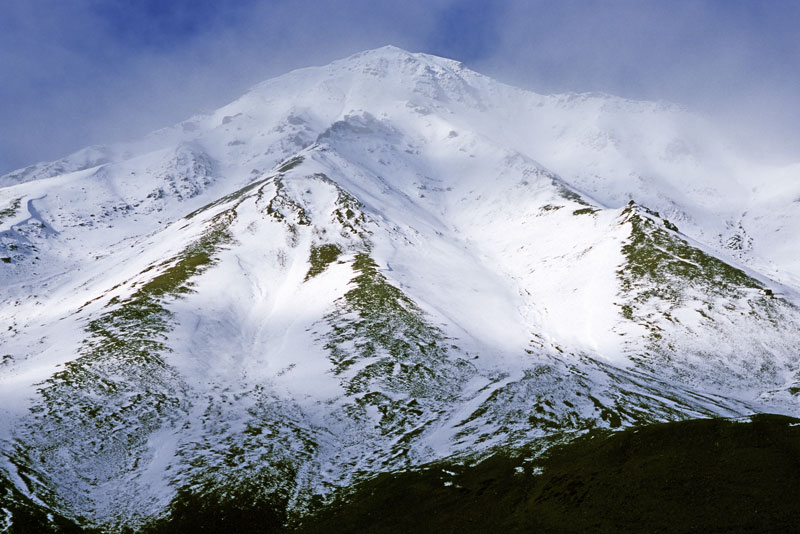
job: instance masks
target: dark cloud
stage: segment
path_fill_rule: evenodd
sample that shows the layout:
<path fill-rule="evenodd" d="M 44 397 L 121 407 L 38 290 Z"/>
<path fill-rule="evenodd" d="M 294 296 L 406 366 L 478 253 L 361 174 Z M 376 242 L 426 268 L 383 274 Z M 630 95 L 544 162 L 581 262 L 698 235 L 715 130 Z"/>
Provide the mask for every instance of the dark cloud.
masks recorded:
<path fill-rule="evenodd" d="M 797 156 L 798 87 L 800 83 L 800 42 L 795 36 L 800 18 L 800 4 L 787 0 L 744 1 L 546 0 L 417 0 L 370 2 L 364 0 L 242 1 L 185 0 L 132 2 L 108 0 L 6 0 L 0 20 L 0 173 L 40 160 L 54 159 L 89 144 L 132 138 L 228 102 L 259 81 L 297 67 L 325 63 L 361 50 L 389 44 L 459 59 L 479 71 L 540 92 L 603 91 L 628 97 L 672 100 L 715 114 L 763 143 Z"/>

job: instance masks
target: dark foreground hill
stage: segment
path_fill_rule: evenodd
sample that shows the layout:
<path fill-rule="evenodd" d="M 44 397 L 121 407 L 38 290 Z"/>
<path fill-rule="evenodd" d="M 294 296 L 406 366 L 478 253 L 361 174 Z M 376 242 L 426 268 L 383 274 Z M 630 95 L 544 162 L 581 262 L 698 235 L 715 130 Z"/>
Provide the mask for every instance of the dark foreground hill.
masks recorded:
<path fill-rule="evenodd" d="M 606 532 L 699 532 L 793 532 L 800 523 L 800 420 L 776 415 L 758 415 L 744 422 L 716 419 L 694 420 L 638 427 L 616 432 L 595 430 L 569 443 L 553 447 L 545 457 L 531 458 L 530 451 L 498 452 L 475 464 L 439 462 L 414 471 L 381 474 L 346 490 L 329 505 L 322 506 L 293 526 L 281 525 L 286 516 L 277 503 L 253 502 L 246 491 L 197 498 L 184 494 L 173 504 L 171 515 L 150 526 L 148 533 L 238 532 L 361 533 L 531 532 L 540 533 Z M 45 532 L 47 511 L 37 511 L 32 502 L 15 504 L 19 520 L 9 533 Z M 79 532 L 78 528 L 59 518 L 52 532 Z M 11 494 L 5 493 L 3 507 L 8 508 Z"/>
<path fill-rule="evenodd" d="M 554 448 L 548 457 L 530 462 L 518 455 L 497 454 L 472 467 L 438 464 L 425 470 L 396 474 L 384 474 L 359 486 L 351 495 L 320 511 L 299 530 L 305 533 L 339 532 L 408 533 L 531 532 L 541 533 L 620 532 L 793 532 L 800 527 L 800 421 L 782 416 L 760 415 L 745 423 L 717 419 L 677 422 L 640 427 L 618 432 L 596 431 L 566 445 Z"/>

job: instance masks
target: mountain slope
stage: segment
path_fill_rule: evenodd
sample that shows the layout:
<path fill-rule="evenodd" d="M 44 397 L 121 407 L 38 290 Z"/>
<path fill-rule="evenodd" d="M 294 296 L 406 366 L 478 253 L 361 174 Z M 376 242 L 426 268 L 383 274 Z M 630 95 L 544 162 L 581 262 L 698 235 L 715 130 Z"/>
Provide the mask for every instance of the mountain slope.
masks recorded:
<path fill-rule="evenodd" d="M 501 85 L 448 60 L 387 47 L 266 82 L 227 107 L 130 144 L 87 152 L 6 175 L 0 182 L 1 317 L 8 328 L 0 332 L 0 442 L 3 473 L 31 473 L 15 491 L 82 525 L 115 531 L 140 527 L 174 510 L 170 502 L 199 502 L 209 495 L 242 496 L 296 516 L 333 491 L 382 472 L 409 468 L 449 457 L 474 458 L 499 447 L 521 447 L 594 429 L 707 416 L 733 417 L 759 412 L 797 413 L 800 393 L 798 267 L 773 234 L 800 225 L 794 202 L 745 195 L 754 166 L 725 150 L 702 121 L 675 107 L 589 95 L 542 96 Z M 735 258 L 718 238 L 719 221 L 743 208 L 757 221 Z M 786 192 L 791 189 L 792 169 L 765 169 Z M 719 187 L 732 186 L 727 203 L 719 200 Z M 652 173 L 646 184 L 630 173 Z"/>

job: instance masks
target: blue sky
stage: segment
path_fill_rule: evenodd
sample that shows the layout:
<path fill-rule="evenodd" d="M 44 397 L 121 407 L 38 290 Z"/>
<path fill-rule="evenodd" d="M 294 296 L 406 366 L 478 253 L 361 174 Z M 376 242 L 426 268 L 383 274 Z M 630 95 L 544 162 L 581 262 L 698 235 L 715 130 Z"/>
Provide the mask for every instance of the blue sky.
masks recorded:
<path fill-rule="evenodd" d="M 753 142 L 798 161 L 800 148 L 800 2 L 793 0 L 406 0 L 402 1 L 240 0 L 1 0 L 0 5 L 0 173 L 41 160 L 54 159 L 90 144 L 129 139 L 226 103 L 257 82 L 297 67 L 320 64 L 363 50 L 388 44 L 458 59 L 474 69 L 507 82 L 541 92 L 602 91 L 632 98 L 671 100 L 712 115 Z"/>

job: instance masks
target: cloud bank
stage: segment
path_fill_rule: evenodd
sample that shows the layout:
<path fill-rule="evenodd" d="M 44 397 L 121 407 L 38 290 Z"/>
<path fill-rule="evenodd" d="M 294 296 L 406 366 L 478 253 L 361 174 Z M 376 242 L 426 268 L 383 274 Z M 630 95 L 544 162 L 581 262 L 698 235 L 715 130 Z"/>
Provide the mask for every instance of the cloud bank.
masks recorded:
<path fill-rule="evenodd" d="M 800 4 L 786 0 L 745 1 L 675 0 L 670 2 L 638 0 L 512 0 L 482 1 L 474 0 L 336 1 L 242 0 L 236 3 L 207 0 L 138 1 L 94 0 L 8 0 L 0 17 L 0 174 L 40 160 L 54 159 L 90 144 L 130 139 L 226 103 L 259 81 L 299 67 L 323 64 L 359 51 L 388 44 L 454 58 L 483 73 L 538 92 L 601 91 L 631 98 L 670 100 L 713 115 L 744 137 L 780 156 L 800 160 L 800 134 L 795 126 L 800 120 L 800 44 L 795 31 L 800 25 Z"/>

